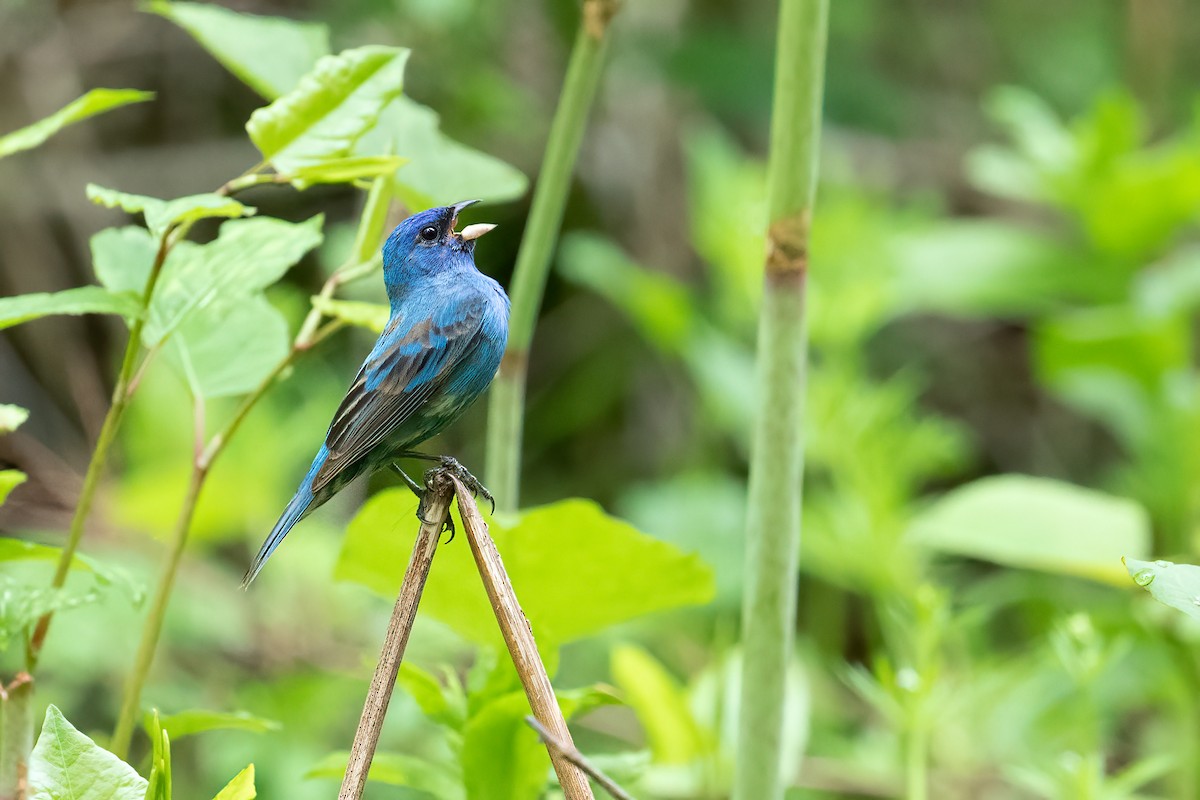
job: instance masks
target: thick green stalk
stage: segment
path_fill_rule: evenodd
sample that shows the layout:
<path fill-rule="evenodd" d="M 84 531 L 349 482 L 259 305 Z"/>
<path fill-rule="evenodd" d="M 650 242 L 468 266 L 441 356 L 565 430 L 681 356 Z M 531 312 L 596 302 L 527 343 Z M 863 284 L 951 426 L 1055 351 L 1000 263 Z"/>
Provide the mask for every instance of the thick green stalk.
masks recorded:
<path fill-rule="evenodd" d="M 71 568 L 73 558 L 82 537 L 85 525 L 106 461 L 108 453 L 115 438 L 129 401 L 129 389 L 141 347 L 141 335 L 146 322 L 146 313 L 133 321 L 121 366 L 113 392 L 112 401 L 101 428 L 87 471 L 71 524 L 67 541 L 62 550 L 51 586 L 57 590 L 64 585 Z M 148 309 L 159 276 L 174 238 L 170 230 L 163 235 L 142 296 L 142 309 Z M 31 637 L 27 652 L 27 669 L 33 673 L 53 616 L 51 611 L 40 618 Z"/>
<path fill-rule="evenodd" d="M 616 10 L 616 0 L 585 0 L 581 24 L 571 56 L 557 109 L 553 118 L 527 224 L 518 252 L 510 292 L 512 303 L 507 351 L 490 395 L 487 453 L 485 476 L 500 511 L 515 511 L 518 503 L 524 391 L 530 345 L 565 207 L 567 195 L 590 110 L 602 72 L 610 22 Z"/>
<path fill-rule="evenodd" d="M 738 800 L 777 800 L 783 796 L 784 782 L 780 772 L 787 666 L 791 656 L 795 622 L 799 552 L 806 349 L 805 292 L 808 264 L 808 233 L 815 190 L 823 86 L 828 0 L 781 0 L 769 161 L 767 250 L 763 299 L 758 335 L 757 373 L 759 396 L 750 469 L 747 531 L 746 592 L 743 605 L 744 660 L 734 798 Z"/>

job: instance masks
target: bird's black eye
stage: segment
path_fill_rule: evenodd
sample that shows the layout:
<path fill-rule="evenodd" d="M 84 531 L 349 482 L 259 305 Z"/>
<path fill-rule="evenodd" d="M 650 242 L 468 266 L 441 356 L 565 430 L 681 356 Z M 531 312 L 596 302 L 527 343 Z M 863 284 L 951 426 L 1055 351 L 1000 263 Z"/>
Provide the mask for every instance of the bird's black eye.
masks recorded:
<path fill-rule="evenodd" d="M 420 231 L 419 235 L 422 240 L 428 242 L 432 242 L 438 238 L 438 230 L 433 226 L 427 226 Z"/>

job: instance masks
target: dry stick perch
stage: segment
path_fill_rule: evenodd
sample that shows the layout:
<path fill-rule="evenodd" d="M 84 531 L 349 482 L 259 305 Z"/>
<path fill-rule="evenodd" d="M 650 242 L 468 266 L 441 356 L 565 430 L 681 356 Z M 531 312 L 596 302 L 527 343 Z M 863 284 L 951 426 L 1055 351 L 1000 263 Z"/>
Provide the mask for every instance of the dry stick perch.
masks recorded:
<path fill-rule="evenodd" d="M 442 473 L 433 472 L 429 480 L 430 499 L 426 512 L 427 522 L 422 522 L 390 621 L 380 659 L 373 676 L 353 743 L 343 782 L 338 796 L 340 800 L 361 800 L 397 675 L 444 522 L 448 515 L 452 488 Z"/>
<path fill-rule="evenodd" d="M 529 623 L 520 606 L 499 554 L 470 492 L 460 481 L 451 476 L 465 533 L 503 636 L 537 721 L 551 734 L 560 746 L 574 748 L 572 739 L 536 646 Z M 563 755 L 562 750 L 547 742 L 547 748 L 566 800 L 595 800 L 585 773 Z"/>
<path fill-rule="evenodd" d="M 574 745 L 569 745 L 559 741 L 556 737 L 531 715 L 526 715 L 525 720 L 527 724 L 537 732 L 542 741 L 569 761 L 581 769 L 616 800 L 635 800 L 614 781 L 586 758 Z"/>

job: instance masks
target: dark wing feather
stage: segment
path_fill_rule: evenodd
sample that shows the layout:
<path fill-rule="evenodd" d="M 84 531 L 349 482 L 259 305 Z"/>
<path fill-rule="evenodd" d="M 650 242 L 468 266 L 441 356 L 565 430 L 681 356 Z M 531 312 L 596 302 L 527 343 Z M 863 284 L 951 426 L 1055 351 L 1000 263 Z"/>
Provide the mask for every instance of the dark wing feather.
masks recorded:
<path fill-rule="evenodd" d="M 316 494 L 344 469 L 368 453 L 408 420 L 440 389 L 471 346 L 482 324 L 484 301 L 465 304 L 453 320 L 437 326 L 432 321 L 415 323 L 402 335 L 363 365 L 338 409 L 326 437 L 328 457 L 314 478 L 312 489 Z M 382 376 L 372 388 L 366 388 L 374 376 Z M 414 385 L 414 380 L 423 375 L 424 379 Z"/>

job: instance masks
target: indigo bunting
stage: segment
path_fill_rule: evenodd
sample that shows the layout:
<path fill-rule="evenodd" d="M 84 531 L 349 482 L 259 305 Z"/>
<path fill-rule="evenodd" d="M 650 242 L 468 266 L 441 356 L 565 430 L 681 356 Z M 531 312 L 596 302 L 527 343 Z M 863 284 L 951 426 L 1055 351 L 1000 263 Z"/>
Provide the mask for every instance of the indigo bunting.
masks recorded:
<path fill-rule="evenodd" d="M 453 458 L 426 455 L 411 450 L 452 423 L 489 385 L 497 371 L 507 340 L 509 299 L 498 283 L 476 269 L 473 254 L 476 240 L 495 226 L 475 223 L 455 233 L 458 214 L 476 201 L 468 201 L 411 215 L 393 230 L 383 247 L 383 273 L 391 308 L 388 323 L 356 376 L 331 423 L 324 442 L 296 492 L 244 576 L 243 587 L 249 585 L 292 527 L 358 476 L 386 466 L 394 467 L 413 491 L 423 498 L 423 490 L 395 464 L 399 458 L 419 458 L 438 461 L 454 470 L 478 492 L 487 493 Z"/>

